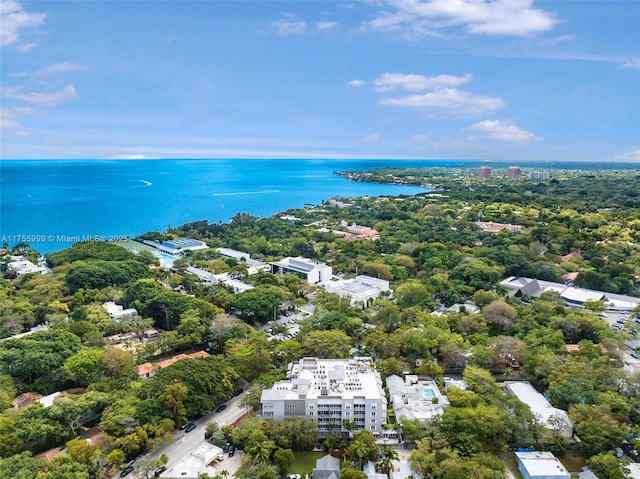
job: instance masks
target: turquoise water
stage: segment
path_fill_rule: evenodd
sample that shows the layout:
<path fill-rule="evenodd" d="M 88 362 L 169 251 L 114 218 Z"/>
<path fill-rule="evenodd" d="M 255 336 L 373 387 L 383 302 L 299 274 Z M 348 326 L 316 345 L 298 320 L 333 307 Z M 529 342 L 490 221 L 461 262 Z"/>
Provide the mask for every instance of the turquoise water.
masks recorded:
<path fill-rule="evenodd" d="M 30 242 L 37 251 L 48 252 L 66 248 L 78 239 L 101 238 L 114 240 L 126 235 L 131 237 L 150 231 L 164 231 L 169 225 L 174 226 L 203 219 L 226 222 L 239 211 L 263 217 L 291 208 L 303 207 L 306 203 L 317 204 L 336 195 L 342 197 L 414 194 L 425 190 L 418 187 L 351 182 L 332 173 L 337 170 L 363 170 L 392 166 L 446 166 L 461 165 L 461 161 L 410 161 L 274 160 L 63 160 L 39 160 L 35 161 L 3 160 L 0 165 L 0 243 Z"/>
<path fill-rule="evenodd" d="M 423 390 L 424 392 L 424 396 L 427 398 L 435 398 L 436 396 L 435 391 L 429 387 L 427 387 L 425 386 Z"/>

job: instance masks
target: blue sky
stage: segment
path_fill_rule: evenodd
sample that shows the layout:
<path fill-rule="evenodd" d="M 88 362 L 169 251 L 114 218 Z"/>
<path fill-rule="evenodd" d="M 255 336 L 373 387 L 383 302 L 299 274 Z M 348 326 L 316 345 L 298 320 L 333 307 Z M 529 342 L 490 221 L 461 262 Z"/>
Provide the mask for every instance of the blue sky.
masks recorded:
<path fill-rule="evenodd" d="M 2 1 L 0 26 L 1 70 L 1 158 L 461 158 L 514 161 L 541 160 L 640 161 L 640 1 L 618 1 L 446 0 L 221 2 L 207 1 Z"/>

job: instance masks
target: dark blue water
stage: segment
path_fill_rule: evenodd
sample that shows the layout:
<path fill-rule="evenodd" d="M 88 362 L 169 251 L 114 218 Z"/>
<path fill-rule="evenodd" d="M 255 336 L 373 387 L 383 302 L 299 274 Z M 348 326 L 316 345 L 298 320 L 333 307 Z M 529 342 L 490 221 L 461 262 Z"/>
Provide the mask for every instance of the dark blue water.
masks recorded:
<path fill-rule="evenodd" d="M 428 167 L 479 166 L 480 160 L 232 160 L 44 160 L 40 161 L 0 160 L 0 243 L 28 242 L 40 252 L 56 251 L 70 246 L 74 239 L 100 237 L 115 239 L 122 236 L 134 236 L 150 231 L 164 231 L 167 227 L 204 219 L 214 222 L 227 221 L 239 211 L 263 217 L 292 208 L 302 207 L 307 203 L 316 204 L 333 197 L 345 197 L 414 194 L 425 190 L 408 186 L 351 182 L 333 173 L 342 170 L 366 170 L 388 167 Z M 554 164 L 538 163 L 535 167 L 577 169 L 638 168 L 637 164 L 570 163 Z M 496 168 L 507 167 L 508 163 L 483 161 Z"/>
<path fill-rule="evenodd" d="M 164 231 L 168 225 L 175 226 L 205 218 L 211 222 L 227 221 L 238 212 L 246 212 L 261 217 L 309 203 L 316 204 L 335 196 L 342 197 L 412 194 L 425 190 L 417 187 L 350 182 L 332 173 L 337 170 L 362 170 L 390 166 L 428 166 L 433 162 L 309 160 L 170 160 L 64 161 L 50 160 L 36 161 L 2 160 L 0 166 L 0 243 L 28 242 L 40 252 L 56 251 L 70 246 L 75 238 L 133 236 L 149 231 Z M 462 162 L 438 162 L 451 166 Z"/>

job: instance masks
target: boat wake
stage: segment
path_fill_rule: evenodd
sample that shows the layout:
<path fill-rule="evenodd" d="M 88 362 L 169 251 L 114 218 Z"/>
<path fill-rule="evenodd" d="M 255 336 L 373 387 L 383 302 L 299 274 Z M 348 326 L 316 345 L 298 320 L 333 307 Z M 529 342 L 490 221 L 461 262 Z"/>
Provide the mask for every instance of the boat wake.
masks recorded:
<path fill-rule="evenodd" d="M 258 191 L 237 192 L 223 193 L 215 193 L 211 195 L 214 196 L 226 196 L 247 195 L 252 195 L 270 193 L 278 193 L 281 191 L 279 190 L 260 190 Z"/>
<path fill-rule="evenodd" d="M 135 181 L 143 183 L 143 185 L 138 185 L 133 187 L 141 187 L 145 186 L 148 187 L 152 185 L 152 182 L 145 180 L 139 179 L 141 180 L 127 180 L 134 183 Z"/>

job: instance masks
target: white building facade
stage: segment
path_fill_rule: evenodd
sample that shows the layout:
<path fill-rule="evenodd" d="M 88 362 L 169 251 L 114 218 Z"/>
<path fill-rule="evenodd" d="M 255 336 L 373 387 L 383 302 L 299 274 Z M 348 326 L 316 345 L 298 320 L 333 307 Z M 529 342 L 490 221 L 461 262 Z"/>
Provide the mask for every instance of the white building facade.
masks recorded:
<path fill-rule="evenodd" d="M 376 437 L 382 434 L 383 426 L 386 422 L 387 403 L 380 375 L 373 366 L 370 358 L 353 358 L 348 360 L 332 359 L 302 358 L 298 362 L 289 364 L 288 380 L 276 382 L 273 387 L 262 392 L 261 402 L 264 419 L 283 419 L 294 416 L 307 416 L 317 421 L 319 438 L 334 434 L 348 436 L 350 428 L 357 430 L 369 429 Z"/>
<path fill-rule="evenodd" d="M 294 274 L 311 284 L 316 284 L 330 279 L 332 275 L 332 268 L 324 263 L 301 257 L 287 257 L 279 261 L 270 263 L 272 274 Z"/>

